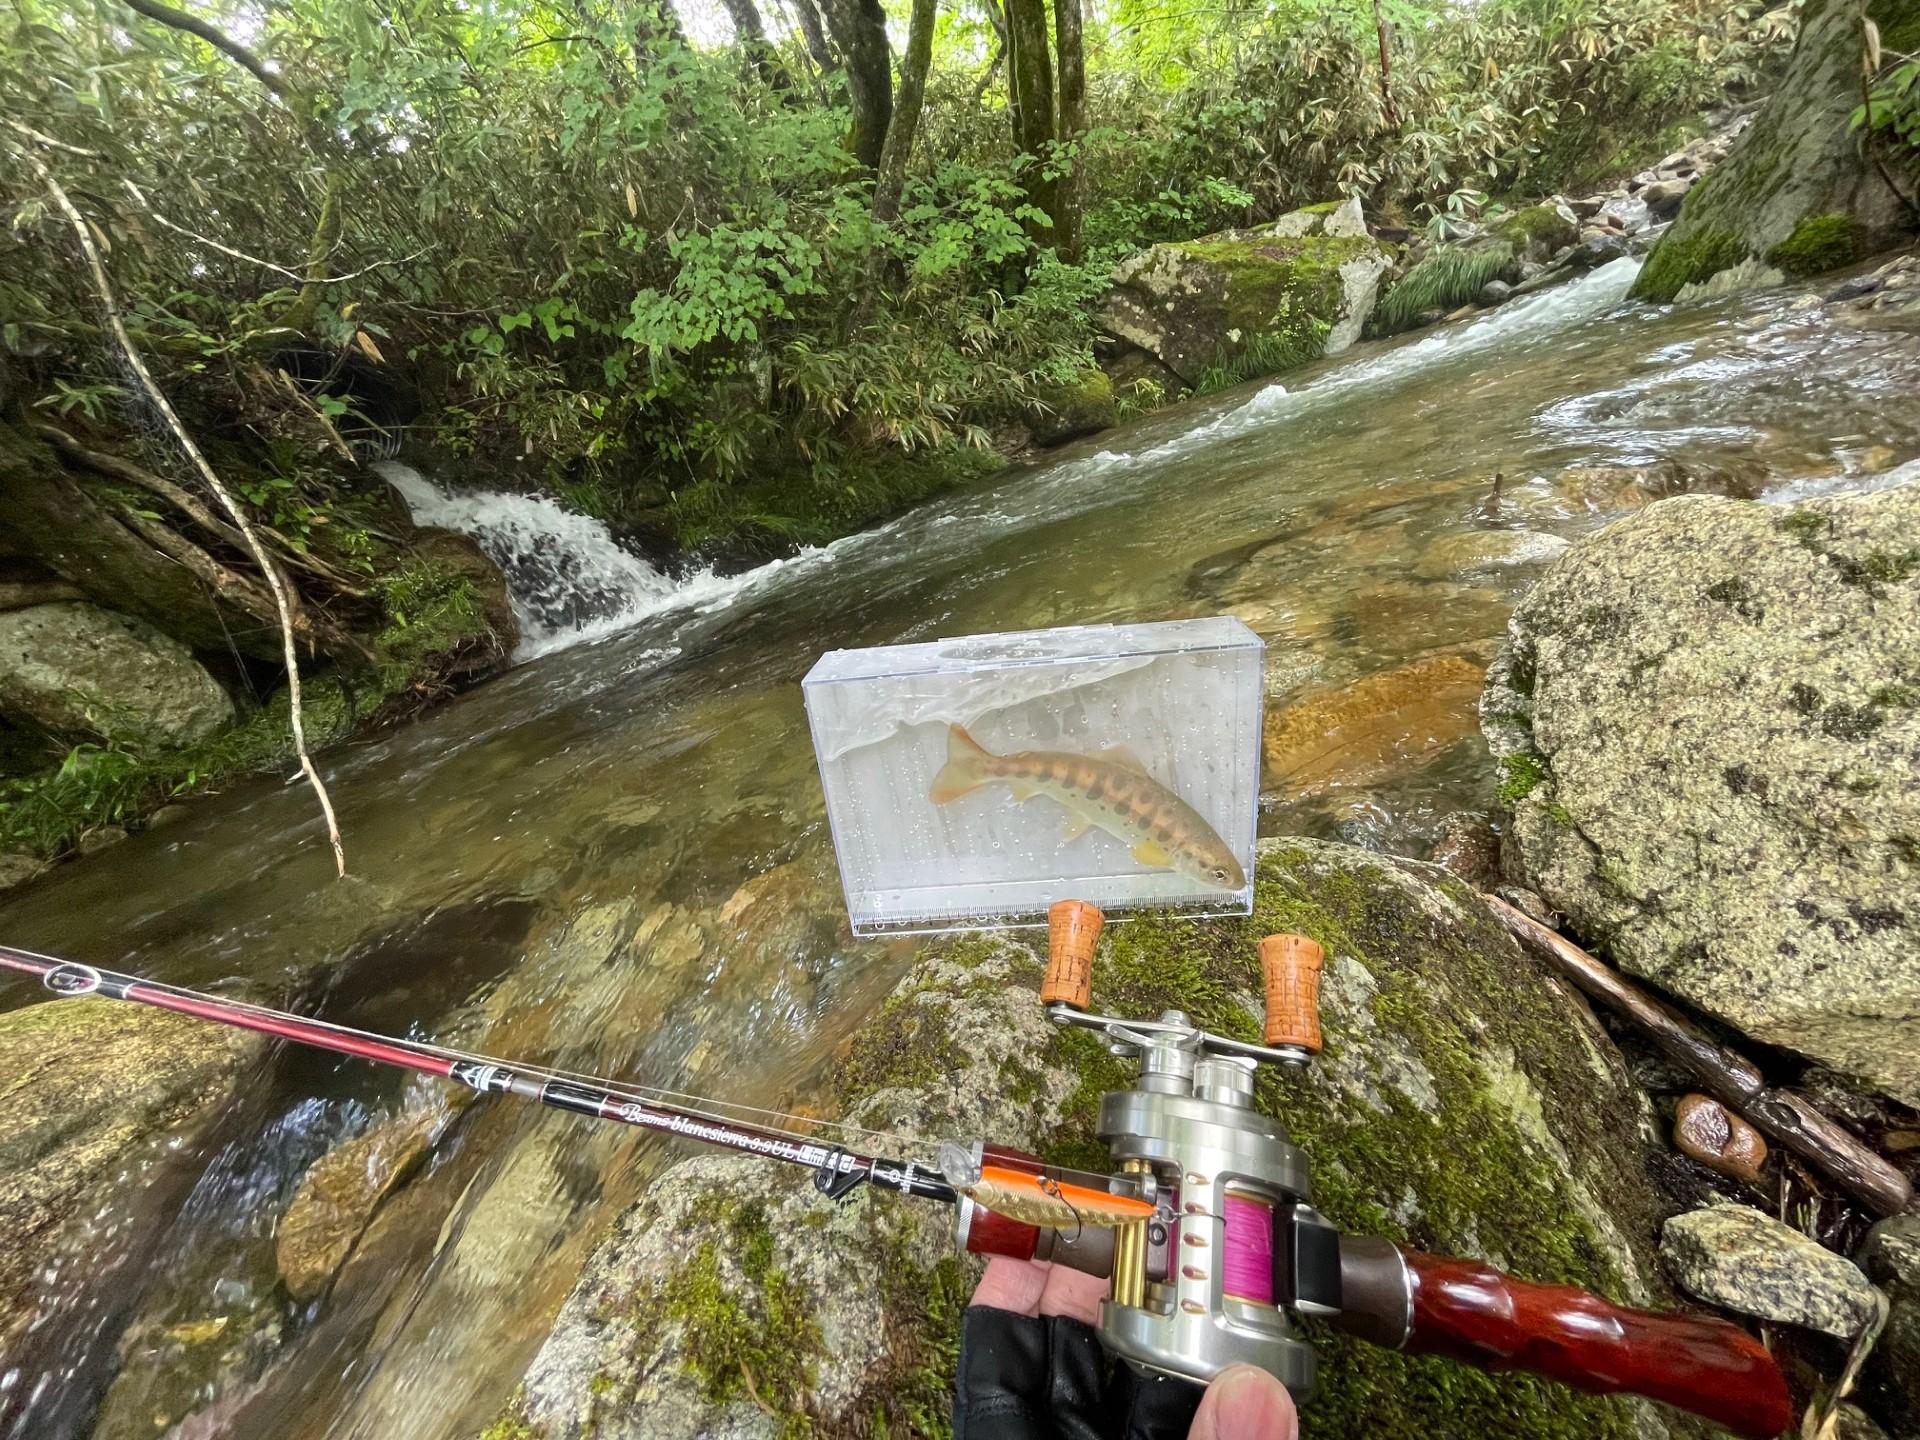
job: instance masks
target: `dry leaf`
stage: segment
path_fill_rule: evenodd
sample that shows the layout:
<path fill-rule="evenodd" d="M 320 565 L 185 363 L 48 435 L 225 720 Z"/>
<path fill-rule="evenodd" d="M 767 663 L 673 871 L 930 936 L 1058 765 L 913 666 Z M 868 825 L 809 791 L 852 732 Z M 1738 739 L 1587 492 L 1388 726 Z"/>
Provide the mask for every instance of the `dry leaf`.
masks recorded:
<path fill-rule="evenodd" d="M 354 344 L 375 363 L 382 365 L 386 363 L 383 355 L 371 337 L 363 330 L 356 330 L 353 339 Z"/>
<path fill-rule="evenodd" d="M 625 198 L 630 218 L 637 218 L 637 195 L 631 183 L 627 183 L 624 188 Z"/>
<path fill-rule="evenodd" d="M 1484 677 L 1484 667 L 1458 653 L 1430 656 L 1373 674 L 1350 685 L 1319 692 L 1269 713 L 1263 745 L 1265 763 L 1264 788 L 1281 789 L 1293 798 L 1338 786 L 1370 784 L 1423 765 L 1477 726 L 1477 704 Z"/>

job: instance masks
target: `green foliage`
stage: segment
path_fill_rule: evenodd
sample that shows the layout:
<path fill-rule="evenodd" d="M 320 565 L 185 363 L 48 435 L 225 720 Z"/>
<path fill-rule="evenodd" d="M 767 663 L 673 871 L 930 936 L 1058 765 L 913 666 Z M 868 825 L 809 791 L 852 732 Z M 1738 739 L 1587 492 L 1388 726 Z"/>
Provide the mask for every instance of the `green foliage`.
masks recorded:
<path fill-rule="evenodd" d="M 1513 250 L 1503 243 L 1468 247 L 1442 246 L 1434 249 L 1391 286 L 1371 317 L 1369 331 L 1386 336 L 1411 327 L 1422 313 L 1435 309 L 1449 311 L 1475 298 L 1486 285 L 1513 264 Z"/>
<path fill-rule="evenodd" d="M 194 746 L 139 748 L 85 744 L 72 747 L 58 766 L 40 774 L 0 782 L 0 850 L 25 850 L 51 859 L 65 853 L 90 830 L 138 822 L 168 800 L 207 790 L 289 763 L 294 755 L 287 694 L 283 691 L 242 723 Z M 314 750 L 348 732 L 358 713 L 353 692 L 336 677 L 310 676 L 304 688 L 304 724 L 309 747 Z"/>
<path fill-rule="evenodd" d="M 481 468 L 513 469 L 605 519 L 655 527 L 687 543 L 786 544 L 866 521 L 937 486 L 962 449 L 984 454 L 992 431 L 1090 367 L 1094 302 L 1117 255 L 1358 192 L 1374 212 L 1416 218 L 1572 173 L 1753 78 L 1784 37 L 1755 0 L 1492 0 L 1470 7 L 1393 3 L 1395 128 L 1383 114 L 1371 5 L 1352 0 L 1222 11 L 1144 0 L 1090 18 L 1090 131 L 1028 157 L 1013 148 L 988 13 L 973 0 L 942 8 L 922 127 L 895 222 L 874 223 L 870 180 L 849 156 L 842 74 L 784 90 L 768 77 L 815 73 L 794 40 L 761 68 L 689 34 L 657 0 L 632 5 L 294 0 L 264 10 L 217 0 L 196 9 L 275 66 L 283 98 L 201 40 L 125 11 L 69 0 L 20 0 L 0 46 L 0 105 L 71 148 L 44 152 L 106 242 L 130 326 L 187 408 L 261 446 L 293 433 L 256 379 L 290 342 L 337 359 L 305 404 L 371 434 L 335 392 L 348 359 L 418 382 L 418 437 Z M 9 165 L 0 251 L 0 337 L 53 408 L 99 421 L 112 409 L 94 300 L 39 185 Z M 249 486 L 248 500 L 292 542 L 318 547 L 335 513 L 305 477 L 305 461 Z M 1026 199 L 1033 166 L 1083 183 L 1085 264 L 1057 261 L 1043 244 L 1051 225 Z M 1220 380 L 1278 367 L 1310 340 L 1296 333 L 1263 358 L 1221 366 Z M 934 480 L 901 481 L 901 463 L 930 466 Z"/>

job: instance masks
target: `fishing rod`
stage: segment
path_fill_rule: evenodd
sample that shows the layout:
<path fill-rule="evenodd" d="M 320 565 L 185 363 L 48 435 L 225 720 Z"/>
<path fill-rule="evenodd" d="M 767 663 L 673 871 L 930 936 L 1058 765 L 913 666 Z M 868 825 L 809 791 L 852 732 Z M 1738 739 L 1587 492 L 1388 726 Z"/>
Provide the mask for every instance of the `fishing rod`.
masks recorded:
<path fill-rule="evenodd" d="M 1723 1319 L 1630 1309 L 1578 1288 L 1524 1283 L 1477 1261 L 1430 1256 L 1379 1237 L 1344 1235 L 1313 1207 L 1308 1162 L 1279 1121 L 1252 1108 L 1258 1065 L 1307 1066 L 1321 1047 L 1317 992 L 1325 954 L 1309 936 L 1271 935 L 1259 945 L 1267 1005 L 1261 1045 L 1203 1031 L 1176 1009 L 1150 1019 L 1104 1015 L 1091 1010 L 1091 962 L 1102 914 L 1086 901 L 1063 901 L 1050 908 L 1051 945 L 1040 999 L 1053 1023 L 1092 1030 L 1139 1066 L 1134 1085 L 1103 1096 L 1098 1127 L 1115 1165 L 1110 1175 L 1066 1170 L 978 1138 L 939 1144 L 935 1162 L 868 1153 L 873 1140 L 919 1145 L 903 1137 L 400 1039 L 3 946 L 0 969 L 36 979 L 58 997 L 98 996 L 150 1006 L 452 1081 L 484 1094 L 511 1094 L 566 1111 L 810 1168 L 823 1195 L 842 1200 L 862 1183 L 952 1207 L 959 1250 L 1067 1265 L 1110 1281 L 1096 1330 L 1105 1348 L 1140 1374 L 1204 1382 L 1236 1362 L 1258 1365 L 1303 1397 L 1314 1383 L 1315 1356 L 1298 1323 L 1308 1317 L 1387 1348 L 1449 1357 L 1484 1369 L 1536 1372 L 1593 1393 L 1637 1393 L 1701 1415 L 1751 1440 L 1777 1436 L 1791 1423 L 1792 1404 L 1780 1369 L 1759 1340 Z M 791 1120 L 846 1136 L 846 1145 L 764 1122 Z"/>

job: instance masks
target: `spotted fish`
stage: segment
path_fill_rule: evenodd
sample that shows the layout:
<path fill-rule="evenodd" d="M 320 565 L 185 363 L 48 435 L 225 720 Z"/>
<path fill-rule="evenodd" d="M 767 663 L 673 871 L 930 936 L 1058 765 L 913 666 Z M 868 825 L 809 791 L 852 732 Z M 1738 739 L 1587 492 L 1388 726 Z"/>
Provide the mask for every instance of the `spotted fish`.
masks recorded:
<path fill-rule="evenodd" d="M 1008 784 L 1016 803 L 1045 795 L 1069 811 L 1068 842 L 1096 827 L 1127 845 L 1138 864 L 1174 870 L 1212 888 L 1238 890 L 1246 884 L 1243 869 L 1222 839 L 1193 808 L 1151 777 L 1131 751 L 1118 747 L 1087 756 L 1063 752 L 1031 751 L 995 755 L 980 746 L 960 724 L 950 726 L 947 761 L 934 778 L 929 797 L 935 805 L 946 804 L 993 782 Z"/>

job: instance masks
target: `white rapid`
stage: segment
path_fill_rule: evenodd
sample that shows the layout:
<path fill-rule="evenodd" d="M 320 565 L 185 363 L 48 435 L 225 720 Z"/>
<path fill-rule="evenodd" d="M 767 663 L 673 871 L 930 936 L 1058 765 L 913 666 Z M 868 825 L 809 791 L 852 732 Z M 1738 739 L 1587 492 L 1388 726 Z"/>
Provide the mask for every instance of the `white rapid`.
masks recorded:
<path fill-rule="evenodd" d="M 455 493 L 400 462 L 384 461 L 373 466 L 405 500 L 416 523 L 454 529 L 472 536 L 505 575 L 522 638 L 515 658 L 522 661 L 626 629 L 641 618 L 675 606 L 700 602 L 733 588 L 704 570 L 679 580 L 624 548 L 601 521 L 566 509 L 547 497 L 483 490 Z"/>

